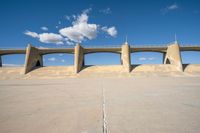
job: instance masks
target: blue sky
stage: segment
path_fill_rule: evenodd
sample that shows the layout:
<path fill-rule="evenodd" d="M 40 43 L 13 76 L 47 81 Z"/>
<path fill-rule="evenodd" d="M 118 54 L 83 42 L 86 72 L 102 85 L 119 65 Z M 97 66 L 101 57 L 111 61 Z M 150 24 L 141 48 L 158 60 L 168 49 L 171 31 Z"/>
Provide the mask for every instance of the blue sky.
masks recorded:
<path fill-rule="evenodd" d="M 157 0 L 153 1 L 147 0 L 126 0 L 120 1 L 110 0 L 106 1 L 98 0 L 93 1 L 85 0 L 86 1 L 78 0 L 69 1 L 59 0 L 0 0 L 0 32 L 1 36 L 0 41 L 0 46 L 5 48 L 10 47 L 26 47 L 28 43 L 30 43 L 38 47 L 64 47 L 73 45 L 78 42 L 85 45 L 121 45 L 125 40 L 127 35 L 129 44 L 141 45 L 146 44 L 157 44 L 162 45 L 174 41 L 174 35 L 177 34 L 177 37 L 180 44 L 200 44 L 200 0 Z M 88 54 L 85 61 L 88 65 L 92 64 L 96 65 L 107 64 L 119 64 L 120 60 L 119 55 L 109 53 Z M 158 53 L 135 53 L 131 55 L 132 59 L 132 63 L 137 64 L 158 64 L 162 62 L 162 55 Z M 44 55 L 44 65 L 73 65 L 73 55 L 63 54 Z M 184 52 L 182 55 L 184 63 L 200 63 L 200 52 Z M 7 56 L 3 56 L 3 64 L 23 64 L 24 60 L 24 55 L 9 55 Z"/>

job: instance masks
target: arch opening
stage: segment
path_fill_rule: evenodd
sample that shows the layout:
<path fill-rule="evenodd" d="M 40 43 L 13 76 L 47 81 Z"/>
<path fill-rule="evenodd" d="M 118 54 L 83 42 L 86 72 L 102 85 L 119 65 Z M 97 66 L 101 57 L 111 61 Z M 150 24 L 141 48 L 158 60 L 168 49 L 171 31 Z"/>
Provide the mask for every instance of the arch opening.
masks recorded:
<path fill-rule="evenodd" d="M 186 65 L 191 64 L 200 64 L 200 51 L 181 51 L 182 64 Z"/>
<path fill-rule="evenodd" d="M 25 62 L 25 54 L 11 54 L 7 55 L 2 55 L 1 58 L 2 67 L 20 67 L 24 66 Z"/>
<path fill-rule="evenodd" d="M 47 54 L 43 55 L 43 66 L 73 66 L 74 64 L 74 56 L 73 54 L 63 53 L 53 53 L 51 54 Z"/>
<path fill-rule="evenodd" d="M 41 65 L 40 61 L 37 61 L 36 66 L 36 67 L 41 66 Z"/>
<path fill-rule="evenodd" d="M 144 51 L 146 52 L 137 52 L 131 53 L 131 65 L 135 65 L 150 64 L 163 64 L 164 58 L 164 54 L 160 52 L 148 52 Z"/>
<path fill-rule="evenodd" d="M 103 52 L 100 52 L 96 53 L 88 53 L 84 55 L 84 65 L 87 66 L 98 66 L 96 65 L 100 66 L 107 65 L 105 66 L 112 65 L 120 65 L 121 63 L 121 58 L 119 53 Z"/>

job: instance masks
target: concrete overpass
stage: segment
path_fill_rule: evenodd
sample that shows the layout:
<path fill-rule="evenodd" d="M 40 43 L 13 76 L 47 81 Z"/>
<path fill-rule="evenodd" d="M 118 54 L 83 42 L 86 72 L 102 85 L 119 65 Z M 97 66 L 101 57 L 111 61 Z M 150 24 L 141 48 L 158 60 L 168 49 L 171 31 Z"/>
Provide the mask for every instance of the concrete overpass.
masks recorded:
<path fill-rule="evenodd" d="M 39 66 L 43 66 L 43 61 L 42 56 L 46 54 L 61 53 L 75 54 L 74 55 L 74 71 L 75 73 L 79 73 L 82 69 L 84 66 L 84 54 L 103 52 L 116 53 L 120 54 L 121 58 L 121 63 L 124 68 L 127 72 L 131 71 L 131 58 L 130 54 L 132 53 L 139 52 L 158 52 L 163 53 L 163 64 L 170 64 L 175 67 L 178 71 L 183 71 L 183 68 L 181 56 L 180 52 L 183 51 L 200 51 L 200 46 L 190 46 L 192 45 L 181 46 L 176 42 L 173 43 L 167 46 L 132 46 L 128 45 L 128 43 L 123 44 L 121 47 L 91 47 L 84 47 L 79 44 L 78 44 L 73 48 L 38 48 L 33 46 L 29 44 L 26 49 L 0 49 L 0 66 L 2 66 L 2 63 L 1 56 L 5 55 L 14 54 L 26 54 L 25 64 L 24 69 L 24 74 L 28 73 L 36 67 Z"/>

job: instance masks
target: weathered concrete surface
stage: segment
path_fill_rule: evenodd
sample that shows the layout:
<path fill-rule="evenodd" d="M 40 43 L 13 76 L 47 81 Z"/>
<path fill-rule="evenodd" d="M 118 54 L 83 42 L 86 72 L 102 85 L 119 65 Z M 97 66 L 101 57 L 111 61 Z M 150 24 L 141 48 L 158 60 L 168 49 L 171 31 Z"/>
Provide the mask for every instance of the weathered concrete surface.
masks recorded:
<path fill-rule="evenodd" d="M 172 64 L 177 70 L 182 72 L 183 70 L 180 51 L 191 51 L 191 50 L 195 51 L 199 51 L 200 47 L 198 46 L 185 46 L 179 47 L 179 44 L 176 42 L 166 47 L 166 46 L 149 47 L 145 46 L 141 47 L 136 47 L 134 46 L 130 47 L 127 42 L 120 48 L 119 46 L 115 47 L 105 47 L 99 48 L 101 47 L 93 48 L 89 48 L 87 47 L 85 48 L 78 44 L 73 48 L 37 48 L 30 45 L 28 45 L 27 49 L 1 49 L 0 52 L 0 67 L 2 66 L 1 57 L 1 56 L 11 54 L 25 54 L 26 52 L 25 68 L 24 73 L 26 74 L 35 68 L 35 66 L 43 66 L 42 55 L 46 54 L 59 53 L 67 53 L 74 54 L 75 58 L 74 59 L 74 73 L 79 73 L 82 69 L 84 66 L 84 54 L 102 52 L 109 52 L 121 54 L 121 61 L 122 65 L 126 71 L 126 72 L 130 72 L 132 67 L 131 68 L 130 53 L 135 52 L 158 52 L 163 53 L 165 58 L 164 57 L 163 63 L 166 64 Z"/>
<path fill-rule="evenodd" d="M 53 133 L 57 132 L 62 133 L 102 133 L 102 97 L 103 95 L 102 90 L 104 87 L 104 97 L 105 97 L 107 129 L 109 133 L 192 133 L 199 133 L 200 129 L 200 86 L 199 77 L 180 77 L 163 77 L 155 76 L 153 77 L 106 78 L 74 78 L 54 80 L 8 80 L 0 81 L 0 132 L 5 133 Z"/>
<path fill-rule="evenodd" d="M 39 51 L 40 50 L 34 47 L 29 44 L 26 51 L 25 67 L 24 70 L 25 68 L 24 72 L 25 74 L 29 72 L 35 68 L 37 66 L 43 66 L 42 54 L 41 56 L 39 52 Z"/>
<path fill-rule="evenodd" d="M 122 59 L 122 64 L 126 72 L 130 72 L 131 71 L 131 67 L 130 52 L 130 46 L 127 44 L 126 44 L 122 45 L 121 57 Z"/>
<path fill-rule="evenodd" d="M 152 63 L 152 65 L 148 64 L 142 64 L 144 65 L 133 66 L 133 68 L 132 72 L 151 72 L 160 73 L 164 72 L 162 73 L 169 72 L 176 72 L 177 70 L 178 69 L 173 66 L 174 65 L 168 64 L 163 65 L 161 64 L 157 64 L 153 65 Z"/>
<path fill-rule="evenodd" d="M 40 67 L 36 68 L 28 74 L 24 75 L 24 68 L 22 67 L 4 67 L 0 68 L 0 80 L 15 79 L 64 79 L 76 77 L 127 77 L 146 76 L 159 75 L 172 76 L 170 77 L 179 76 L 196 76 L 200 77 L 200 65 L 188 65 L 184 68 L 184 72 L 177 72 L 177 70 L 174 66 L 169 64 L 162 65 L 156 64 L 158 65 L 146 65 L 132 66 L 132 71 L 128 74 L 122 65 L 98 66 L 84 66 L 82 69 L 78 74 L 74 73 L 74 66 L 54 66 Z"/>
<path fill-rule="evenodd" d="M 184 67 L 184 72 L 196 73 L 197 71 L 197 73 L 200 72 L 200 65 L 198 64 L 186 64 L 188 65 L 183 65 Z"/>
<path fill-rule="evenodd" d="M 174 43 L 176 44 L 169 45 L 167 49 L 167 51 L 165 57 L 166 55 L 165 59 L 164 64 L 171 64 L 179 71 L 183 71 L 182 65 L 182 61 L 181 57 L 180 50 L 178 43 Z"/>
<path fill-rule="evenodd" d="M 79 44 L 77 44 L 74 49 L 75 50 L 74 55 L 74 69 L 75 73 L 76 73 L 80 72 L 84 64 L 84 51 L 83 47 Z"/>

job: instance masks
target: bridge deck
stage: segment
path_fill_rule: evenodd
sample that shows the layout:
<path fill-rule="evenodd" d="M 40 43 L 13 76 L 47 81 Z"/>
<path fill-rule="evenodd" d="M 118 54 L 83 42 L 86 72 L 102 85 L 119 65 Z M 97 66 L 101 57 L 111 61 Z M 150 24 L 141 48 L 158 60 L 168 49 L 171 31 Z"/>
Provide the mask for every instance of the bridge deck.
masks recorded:
<path fill-rule="evenodd" d="M 131 51 L 129 52 L 143 52 L 147 51 L 152 52 L 159 52 L 163 53 L 166 52 L 167 48 L 167 46 L 135 46 L 131 45 L 130 48 Z M 103 52 L 120 53 L 121 53 L 121 47 L 89 47 L 84 47 L 84 52 L 85 54 L 90 53 Z M 74 52 L 74 48 L 38 48 L 41 55 L 47 54 L 58 53 L 66 53 L 73 54 Z M 23 48 L 19 49 L 0 49 L 0 55 L 17 54 L 26 54 L 26 50 L 25 48 L 21 49 Z M 189 46 L 180 46 L 180 51 L 200 51 L 200 45 L 198 46 L 191 46 L 187 45 Z"/>

